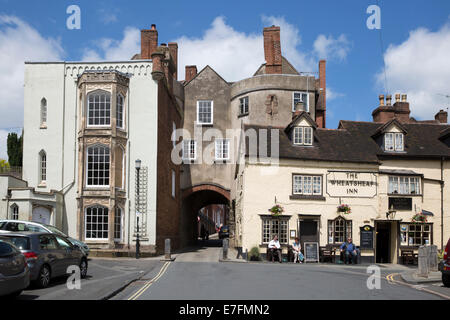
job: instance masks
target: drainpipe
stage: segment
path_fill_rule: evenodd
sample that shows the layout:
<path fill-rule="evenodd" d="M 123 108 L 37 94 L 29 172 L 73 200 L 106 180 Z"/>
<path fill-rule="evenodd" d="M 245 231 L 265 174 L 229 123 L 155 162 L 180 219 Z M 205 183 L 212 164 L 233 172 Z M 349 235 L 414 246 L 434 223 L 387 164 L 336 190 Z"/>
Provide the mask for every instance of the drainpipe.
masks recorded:
<path fill-rule="evenodd" d="M 62 146 L 61 161 L 62 169 L 61 184 L 61 188 L 65 187 L 64 186 L 64 152 L 65 140 L 64 142 L 65 134 L 65 110 L 66 102 L 65 104 L 66 94 L 66 76 L 65 69 L 66 71 L 66 66 L 64 63 L 63 70 L 63 108 L 62 127 Z"/>
<path fill-rule="evenodd" d="M 441 179 L 440 183 L 441 187 L 441 249 L 443 252 L 444 248 L 444 234 L 443 236 L 444 228 L 444 224 L 443 226 L 444 220 L 443 221 L 444 213 L 443 203 L 444 189 L 444 178 L 443 173 L 444 157 L 442 157 L 441 160 Z"/>
<path fill-rule="evenodd" d="M 127 121 L 127 125 L 126 130 L 127 128 L 128 146 L 128 150 L 127 148 L 128 154 L 127 160 L 128 164 L 128 168 L 127 172 L 128 184 L 127 196 L 128 200 L 128 235 L 127 239 L 128 245 L 128 249 L 130 249 L 130 236 L 131 228 L 130 230 L 131 222 L 131 213 L 130 184 L 130 163 L 131 153 L 130 149 L 131 145 L 130 140 L 130 87 L 130 83 L 127 90 L 128 91 L 128 95 L 127 112 L 126 117 Z"/>

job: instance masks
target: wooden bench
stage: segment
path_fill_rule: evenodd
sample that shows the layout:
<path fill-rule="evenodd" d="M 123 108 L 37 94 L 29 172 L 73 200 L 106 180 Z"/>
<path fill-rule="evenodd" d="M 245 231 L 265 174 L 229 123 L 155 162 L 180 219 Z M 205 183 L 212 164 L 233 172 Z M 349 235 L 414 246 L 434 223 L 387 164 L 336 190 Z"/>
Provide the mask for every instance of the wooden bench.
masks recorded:
<path fill-rule="evenodd" d="M 334 247 L 329 245 L 325 246 L 323 246 L 319 248 L 319 253 L 320 251 L 319 258 L 320 262 L 324 262 L 327 260 L 328 260 L 333 263 L 335 262 L 335 256 L 336 256 Z"/>
<path fill-rule="evenodd" d="M 405 264 L 416 264 L 418 260 L 418 256 L 415 252 L 414 254 L 414 249 L 401 249 L 401 255 L 402 263 Z"/>

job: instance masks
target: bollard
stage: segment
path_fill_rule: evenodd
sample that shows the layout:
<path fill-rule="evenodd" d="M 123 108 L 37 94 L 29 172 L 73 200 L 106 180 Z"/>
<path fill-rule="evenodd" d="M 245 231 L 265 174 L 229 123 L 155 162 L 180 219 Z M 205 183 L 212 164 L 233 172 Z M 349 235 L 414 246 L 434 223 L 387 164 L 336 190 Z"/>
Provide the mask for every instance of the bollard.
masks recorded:
<path fill-rule="evenodd" d="M 426 246 L 421 246 L 419 247 L 418 260 L 418 271 L 417 275 L 423 277 L 428 277 L 429 272 L 428 265 L 428 251 Z"/>
<path fill-rule="evenodd" d="M 227 260 L 228 258 L 229 239 L 228 238 L 224 238 L 226 239 L 223 239 L 223 260 Z"/>
<path fill-rule="evenodd" d="M 437 247 L 436 245 L 432 245 L 428 247 L 430 248 L 429 249 L 428 266 L 429 272 L 437 272 L 438 270 L 438 262 Z"/>
<path fill-rule="evenodd" d="M 165 239 L 165 259 L 167 260 L 171 260 L 171 240 L 169 239 Z"/>

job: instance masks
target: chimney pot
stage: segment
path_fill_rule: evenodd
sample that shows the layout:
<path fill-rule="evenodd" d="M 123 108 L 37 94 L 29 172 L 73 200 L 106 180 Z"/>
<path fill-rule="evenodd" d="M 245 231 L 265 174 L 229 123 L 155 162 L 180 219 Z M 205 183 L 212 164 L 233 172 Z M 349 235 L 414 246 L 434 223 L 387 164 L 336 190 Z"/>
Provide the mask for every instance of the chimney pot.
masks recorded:
<path fill-rule="evenodd" d="M 396 103 L 399 102 L 400 102 L 400 94 L 396 93 L 398 94 L 395 94 L 395 97 Z"/>
<path fill-rule="evenodd" d="M 401 96 L 402 102 L 407 102 L 407 94 L 402 94 Z"/>
<path fill-rule="evenodd" d="M 379 95 L 379 106 L 384 106 L 384 95 Z"/>
<path fill-rule="evenodd" d="M 391 106 L 392 96 L 393 95 L 388 94 L 390 95 L 386 95 L 386 104 L 387 106 Z"/>
<path fill-rule="evenodd" d="M 154 24 L 151 25 L 151 30 L 156 30 L 156 25 Z"/>
<path fill-rule="evenodd" d="M 436 120 L 443 124 L 447 124 L 448 122 L 448 112 L 445 111 L 441 109 L 435 116 L 435 120 Z"/>

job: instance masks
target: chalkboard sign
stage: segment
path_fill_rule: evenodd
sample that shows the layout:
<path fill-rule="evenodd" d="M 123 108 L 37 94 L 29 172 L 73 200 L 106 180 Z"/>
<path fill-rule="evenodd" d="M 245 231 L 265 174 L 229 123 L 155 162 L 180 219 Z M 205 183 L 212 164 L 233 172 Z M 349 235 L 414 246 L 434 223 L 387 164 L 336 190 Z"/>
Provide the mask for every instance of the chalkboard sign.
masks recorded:
<path fill-rule="evenodd" d="M 389 197 L 389 203 L 388 205 L 390 210 L 391 208 L 394 210 L 412 210 L 412 198 L 405 198 Z"/>
<path fill-rule="evenodd" d="M 372 249 L 374 248 L 373 243 L 373 227 L 369 225 L 364 225 L 366 226 L 360 227 L 360 248 L 363 249 Z"/>
<path fill-rule="evenodd" d="M 305 262 L 319 262 L 319 243 L 317 242 L 305 242 L 304 245 L 304 250 Z"/>

